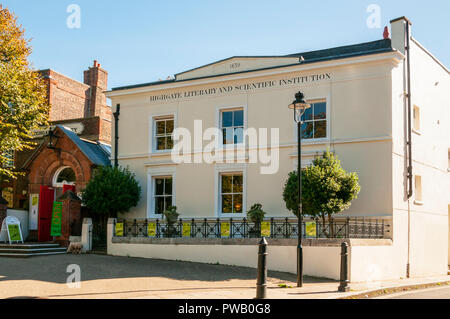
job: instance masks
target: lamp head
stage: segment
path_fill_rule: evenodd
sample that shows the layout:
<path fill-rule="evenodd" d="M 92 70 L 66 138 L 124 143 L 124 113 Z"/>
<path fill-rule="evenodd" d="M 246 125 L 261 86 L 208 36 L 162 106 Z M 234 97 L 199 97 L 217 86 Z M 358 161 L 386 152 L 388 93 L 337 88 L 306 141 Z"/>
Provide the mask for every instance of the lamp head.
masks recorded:
<path fill-rule="evenodd" d="M 56 135 L 54 131 L 50 127 L 49 134 L 49 141 L 47 145 L 47 148 L 55 150 L 56 149 L 55 145 L 56 146 L 57 139 L 60 137 Z"/>
<path fill-rule="evenodd" d="M 298 92 L 295 96 L 295 100 L 289 105 L 289 109 L 295 110 L 294 111 L 294 117 L 296 122 L 301 122 L 301 118 L 306 110 L 310 108 L 312 106 L 306 102 L 304 94 L 302 92 Z"/>

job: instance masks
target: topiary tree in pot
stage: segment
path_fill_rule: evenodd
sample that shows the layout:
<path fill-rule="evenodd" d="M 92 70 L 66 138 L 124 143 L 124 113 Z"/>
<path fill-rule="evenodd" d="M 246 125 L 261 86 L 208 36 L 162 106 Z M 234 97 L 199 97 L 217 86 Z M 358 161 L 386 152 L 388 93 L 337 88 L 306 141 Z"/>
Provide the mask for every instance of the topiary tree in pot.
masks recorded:
<path fill-rule="evenodd" d="M 356 199 L 360 191 L 360 187 L 357 173 L 348 173 L 343 169 L 339 160 L 333 153 L 326 151 L 322 157 L 318 158 L 314 161 L 312 166 L 309 166 L 302 170 L 302 202 L 304 215 L 321 218 L 323 229 L 326 229 L 326 216 L 330 224 L 332 215 L 339 213 L 349 208 L 353 200 Z M 297 216 L 298 212 L 298 203 L 297 205 L 298 191 L 297 172 L 291 172 L 284 188 L 283 197 L 285 201 L 287 209 L 291 211 Z M 331 231 L 324 234 L 328 237 L 334 237 L 333 228 L 330 227 Z"/>
<path fill-rule="evenodd" d="M 266 214 L 263 210 L 261 204 L 257 203 L 256 205 L 255 203 L 247 213 L 248 220 L 254 223 L 255 223 L 255 227 L 249 231 L 250 236 L 260 237 L 261 235 L 261 222 L 263 221 Z"/>
<path fill-rule="evenodd" d="M 167 226 L 165 233 L 166 237 L 170 238 L 174 236 L 178 235 L 178 231 L 176 229 L 175 224 L 176 224 L 178 220 L 179 214 L 177 211 L 177 207 L 176 206 L 172 206 L 163 212 L 163 214 L 166 220 Z"/>

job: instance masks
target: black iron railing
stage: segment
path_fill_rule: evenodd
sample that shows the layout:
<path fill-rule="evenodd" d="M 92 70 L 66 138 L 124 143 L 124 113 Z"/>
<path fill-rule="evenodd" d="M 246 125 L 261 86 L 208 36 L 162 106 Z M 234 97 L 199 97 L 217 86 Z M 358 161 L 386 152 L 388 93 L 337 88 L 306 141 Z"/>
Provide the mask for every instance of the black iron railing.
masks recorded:
<path fill-rule="evenodd" d="M 117 220 L 115 225 L 114 232 L 114 237 L 169 238 L 258 238 L 262 237 L 286 239 L 293 239 L 298 238 L 298 221 L 294 218 L 271 218 L 260 223 L 256 223 L 243 219 L 181 219 L 172 224 L 168 224 L 165 220 L 151 219 Z M 335 219 L 327 220 L 324 225 L 321 219 L 304 219 L 302 227 L 303 238 L 331 238 L 354 239 L 380 239 L 389 238 L 389 221 L 384 219 L 349 218 L 345 219 Z"/>

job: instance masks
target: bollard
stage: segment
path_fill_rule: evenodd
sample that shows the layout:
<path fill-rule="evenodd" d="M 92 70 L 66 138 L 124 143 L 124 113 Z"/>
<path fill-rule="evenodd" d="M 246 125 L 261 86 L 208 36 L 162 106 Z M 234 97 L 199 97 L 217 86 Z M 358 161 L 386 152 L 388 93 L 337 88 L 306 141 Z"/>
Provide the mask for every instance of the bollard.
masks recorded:
<path fill-rule="evenodd" d="M 349 280 L 349 258 L 348 245 L 345 241 L 341 246 L 341 262 L 340 281 L 339 292 L 348 292 L 350 291 Z"/>
<path fill-rule="evenodd" d="M 268 256 L 267 249 L 268 244 L 265 238 L 263 237 L 259 244 L 258 261 L 257 287 L 256 299 L 267 299 L 267 254 Z"/>

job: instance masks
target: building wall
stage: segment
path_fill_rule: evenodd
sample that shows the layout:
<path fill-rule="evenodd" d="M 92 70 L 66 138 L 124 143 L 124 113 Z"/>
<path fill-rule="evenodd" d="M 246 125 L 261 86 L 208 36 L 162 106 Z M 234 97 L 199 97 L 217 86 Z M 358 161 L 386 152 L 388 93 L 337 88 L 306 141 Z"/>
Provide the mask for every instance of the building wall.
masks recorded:
<path fill-rule="evenodd" d="M 155 87 L 110 93 L 114 105 L 121 103 L 119 156 L 121 164 L 131 166 L 143 188 L 144 195 L 138 207 L 130 212 L 128 217 L 143 218 L 147 216 L 147 186 L 150 175 L 171 171 L 176 173 L 176 202 L 182 217 L 216 216 L 217 182 L 215 176 L 220 165 L 195 164 L 171 165 L 170 154 L 153 154 L 151 147 L 151 118 L 156 115 L 171 113 L 176 115 L 176 126 L 194 131 L 194 120 L 203 119 L 203 127 L 217 126 L 217 108 L 229 106 L 240 106 L 246 109 L 248 127 L 280 128 L 280 170 L 274 175 L 263 175 L 259 173 L 260 164 L 244 164 L 246 175 L 246 208 L 256 202 L 262 203 L 269 216 L 289 216 L 280 195 L 288 173 L 296 167 L 296 133 L 291 113 L 286 107 L 299 89 L 310 99 L 325 98 L 328 106 L 328 139 L 303 142 L 303 163 L 310 162 L 328 148 L 337 154 L 346 170 L 356 172 L 360 177 L 361 192 L 345 215 L 352 216 L 375 216 L 393 219 L 392 244 L 387 247 L 352 247 L 352 279 L 363 282 L 365 277 L 381 280 L 407 277 L 408 272 L 413 277 L 446 274 L 449 257 L 449 227 L 450 181 L 448 157 L 450 146 L 450 102 L 447 91 L 450 86 L 449 72 L 435 60 L 413 39 L 411 44 L 412 104 L 420 108 L 420 132 L 412 133 L 413 157 L 413 175 L 422 177 L 422 200 L 418 202 L 416 190 L 412 199 L 407 198 L 407 167 L 406 150 L 407 122 L 405 66 L 404 19 L 392 22 L 392 42 L 395 53 L 304 66 L 284 68 L 271 72 L 256 71 L 242 76 L 232 75 L 216 78 L 163 84 Z M 304 77 L 313 74 L 329 74 L 325 80 L 228 94 L 209 94 L 194 98 L 183 98 L 183 92 L 240 85 L 249 82 L 278 80 L 288 77 Z M 165 94 L 164 99 L 153 98 Z M 208 67 L 197 72 L 207 72 Z"/>
<path fill-rule="evenodd" d="M 393 149 L 392 158 L 394 170 L 393 181 L 393 202 L 395 219 L 401 220 L 394 235 L 394 241 L 401 243 L 404 248 L 402 263 L 408 264 L 408 245 L 411 276 L 422 276 L 428 274 L 446 274 L 448 261 L 448 234 L 449 230 L 448 207 L 450 203 L 450 175 L 448 171 L 448 150 L 450 146 L 450 102 L 447 91 L 450 86 L 450 77 L 448 72 L 434 60 L 415 41 L 411 41 L 411 95 L 412 108 L 417 105 L 420 109 L 420 131 L 413 130 L 412 136 L 413 176 L 421 176 L 422 182 L 422 200 L 418 201 L 413 178 L 413 196 L 408 201 L 407 194 L 408 185 L 407 174 L 406 144 L 407 128 L 407 106 L 402 94 L 405 90 L 405 84 L 403 78 L 403 66 L 393 70 Z"/>
<path fill-rule="evenodd" d="M 57 129 L 57 133 L 60 137 L 55 145 L 58 150 L 54 150 L 46 148 L 45 147 L 33 161 L 30 167 L 29 182 L 29 188 L 30 194 L 39 194 L 40 190 L 40 186 L 52 186 L 54 176 L 57 170 L 64 166 L 71 167 L 76 176 L 76 193 L 80 192 L 84 190 L 92 175 L 92 163 L 72 141 L 62 132 Z"/>
<path fill-rule="evenodd" d="M 300 72 L 262 77 L 255 75 L 251 79 L 227 81 L 212 84 L 194 85 L 173 90 L 164 90 L 112 98 L 113 105 L 121 103 L 119 152 L 120 164 L 132 168 L 143 188 L 143 197 L 137 208 L 132 210 L 127 216 L 145 218 L 147 214 L 147 183 L 149 171 L 163 171 L 165 167 L 172 167 L 176 172 L 176 204 L 183 217 L 217 217 L 215 206 L 217 195 L 215 173 L 222 166 L 218 164 L 183 164 L 172 166 L 170 154 L 154 154 L 151 149 L 151 119 L 155 116 L 172 113 L 176 115 L 176 125 L 194 132 L 194 121 L 202 119 L 203 129 L 217 126 L 218 109 L 222 107 L 243 107 L 247 110 L 247 128 L 279 128 L 280 140 L 280 160 L 279 171 L 272 175 L 260 175 L 261 164 L 247 164 L 247 195 L 246 208 L 257 202 L 261 203 L 270 216 L 293 216 L 286 210 L 282 195 L 283 187 L 289 173 L 296 168 L 296 131 L 292 113 L 287 107 L 297 90 L 302 90 L 308 98 L 315 99 L 322 98 L 328 101 L 328 139 L 303 142 L 304 163 L 310 162 L 328 148 L 335 152 L 342 161 L 344 168 L 358 173 L 363 191 L 346 214 L 352 216 L 392 216 L 392 175 L 391 158 L 392 142 L 390 109 L 391 105 L 391 71 L 393 67 L 390 56 L 384 61 L 362 63 L 346 66 L 337 66 Z M 235 86 L 250 82 L 278 81 L 284 78 L 298 77 L 329 73 L 332 79 L 306 84 L 256 90 L 238 94 L 234 93 L 164 102 L 150 102 L 150 96 L 217 87 Z"/>
<path fill-rule="evenodd" d="M 53 70 L 43 70 L 39 72 L 47 83 L 48 102 L 51 106 L 49 114 L 49 120 L 52 125 L 67 125 L 71 123 L 83 124 L 84 130 L 79 137 L 93 141 L 99 141 L 107 144 L 111 144 L 111 125 L 112 115 L 111 108 L 107 105 L 105 92 L 107 88 L 107 83 L 108 73 L 94 60 L 94 65 L 84 72 L 84 84 L 63 75 Z M 15 153 L 15 167 L 23 173 L 15 179 L 10 181 L 5 181 L 2 185 L 4 189 L 8 189 L 12 188 L 12 194 L 13 202 L 9 208 L 22 209 L 28 209 L 29 193 L 28 195 L 29 171 L 24 170 L 24 165 L 31 157 L 37 148 L 41 143 L 45 142 L 45 138 L 40 137 L 33 140 L 36 144 L 36 148 L 29 150 L 25 150 Z"/>
<path fill-rule="evenodd" d="M 52 70 L 46 70 L 41 72 L 49 85 L 49 94 L 48 98 L 51 106 L 49 117 L 50 122 L 71 119 L 83 118 L 84 117 L 89 106 L 89 93 L 90 87 L 87 85 L 74 80 Z"/>

